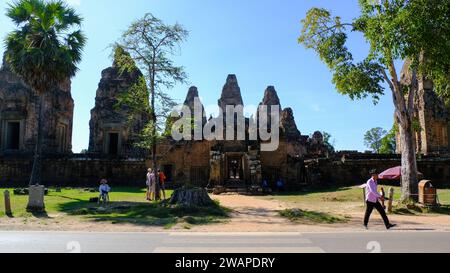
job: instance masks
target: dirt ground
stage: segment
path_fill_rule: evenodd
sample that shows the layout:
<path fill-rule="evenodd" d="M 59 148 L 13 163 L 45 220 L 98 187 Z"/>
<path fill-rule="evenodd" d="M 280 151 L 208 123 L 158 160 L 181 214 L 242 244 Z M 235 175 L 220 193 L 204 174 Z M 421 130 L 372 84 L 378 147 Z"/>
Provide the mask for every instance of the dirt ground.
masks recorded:
<path fill-rule="evenodd" d="M 279 211 L 288 208 L 293 208 L 292 204 L 274 200 L 266 200 L 262 198 L 230 194 L 226 195 L 214 196 L 222 205 L 232 210 L 230 219 L 223 223 L 195 226 L 190 226 L 189 231 L 196 232 L 319 232 L 362 231 L 363 207 L 358 203 L 342 203 L 338 204 L 328 203 L 328 206 L 333 206 L 333 213 L 348 217 L 349 221 L 345 223 L 323 224 L 304 224 L 294 223 L 278 215 Z M 163 227 L 143 226 L 131 224 L 115 224 L 89 221 L 63 214 L 54 214 L 45 219 L 33 218 L 0 218 L 0 230 L 18 230 L 37 231 L 44 230 L 61 231 L 122 232 L 162 232 L 169 231 Z M 407 215 L 390 215 L 391 221 L 399 225 L 395 230 L 404 231 L 416 230 L 421 231 L 450 231 L 450 216 L 444 215 L 425 215 L 421 216 Z M 374 213 L 370 225 L 370 230 L 385 230 L 379 214 Z M 169 230 L 186 232 L 186 226 L 177 225 Z M 314 209 L 303 204 L 300 209 Z"/>

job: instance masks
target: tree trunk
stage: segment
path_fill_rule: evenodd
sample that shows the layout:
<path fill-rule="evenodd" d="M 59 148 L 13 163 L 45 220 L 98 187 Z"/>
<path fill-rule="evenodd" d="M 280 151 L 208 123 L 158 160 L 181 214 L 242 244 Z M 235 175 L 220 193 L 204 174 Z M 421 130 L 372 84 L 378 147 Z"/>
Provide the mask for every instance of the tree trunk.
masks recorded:
<path fill-rule="evenodd" d="M 37 122 L 37 136 L 34 154 L 34 157 L 32 171 L 30 180 L 29 184 L 30 186 L 35 185 L 40 185 L 41 181 L 42 157 L 42 123 L 44 112 L 44 100 L 43 95 L 38 95 L 38 107 L 39 107 L 37 115 L 38 115 Z"/>
<path fill-rule="evenodd" d="M 212 206 L 214 203 L 207 193 L 206 189 L 202 188 L 188 188 L 184 187 L 175 191 L 172 196 L 168 202 L 171 205 L 178 205 L 190 207 L 199 207 Z"/>
<path fill-rule="evenodd" d="M 407 124 L 400 124 L 400 137 L 402 152 L 402 168 L 401 172 L 402 178 L 401 201 L 405 203 L 406 202 L 415 201 L 415 195 L 418 191 L 418 182 L 416 153 L 415 149 L 414 132 L 412 126 L 412 122 L 408 120 Z"/>
<path fill-rule="evenodd" d="M 157 119 L 155 107 L 155 66 L 153 65 L 151 69 L 153 72 L 151 76 L 151 84 L 150 89 L 151 95 L 151 99 L 152 125 L 152 158 L 153 170 L 155 174 L 155 191 L 154 196 L 155 200 L 161 200 L 160 184 L 158 172 L 157 153 L 157 135 L 156 137 L 157 131 Z"/>

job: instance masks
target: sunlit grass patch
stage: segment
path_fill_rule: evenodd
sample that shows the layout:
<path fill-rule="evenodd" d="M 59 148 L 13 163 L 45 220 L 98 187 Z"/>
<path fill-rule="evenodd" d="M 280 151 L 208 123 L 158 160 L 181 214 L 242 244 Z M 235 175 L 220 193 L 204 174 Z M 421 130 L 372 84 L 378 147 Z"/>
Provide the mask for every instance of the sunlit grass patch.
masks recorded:
<path fill-rule="evenodd" d="M 329 214 L 320 212 L 311 211 L 296 209 L 287 209 L 280 212 L 280 216 L 287 218 L 293 222 L 303 222 L 322 223 L 326 224 L 343 223 L 347 222 L 349 218 Z"/>

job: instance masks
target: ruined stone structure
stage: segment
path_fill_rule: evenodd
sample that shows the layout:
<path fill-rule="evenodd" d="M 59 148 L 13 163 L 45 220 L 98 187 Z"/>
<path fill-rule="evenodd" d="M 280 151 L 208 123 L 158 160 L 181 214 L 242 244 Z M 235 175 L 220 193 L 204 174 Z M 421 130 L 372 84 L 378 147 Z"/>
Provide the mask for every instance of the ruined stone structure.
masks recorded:
<path fill-rule="evenodd" d="M 249 140 L 248 136 L 255 133 L 250 125 L 264 118 L 260 116 L 246 118 L 233 114 L 236 119 L 245 118 L 245 140 L 186 140 L 177 142 L 168 137 L 158 147 L 158 163 L 167 176 L 169 185 L 183 184 L 235 187 L 259 186 L 266 179 L 272 188 L 278 179 L 284 180 L 287 189 L 296 189 L 305 185 L 320 186 L 325 183 L 344 184 L 359 184 L 365 182 L 369 170 L 375 168 L 381 170 L 400 165 L 400 156 L 394 156 L 355 153 L 332 153 L 324 142 L 324 136 L 319 131 L 310 136 L 302 135 L 297 125 L 291 108 L 282 109 L 280 100 L 274 87 L 270 85 L 265 91 L 260 105 L 267 105 L 269 111 L 276 106 L 281 112 L 279 131 L 281 141 L 276 151 L 262 151 L 261 146 L 264 142 L 257 140 Z M 146 115 L 136 116 L 130 121 L 130 108 L 117 105 L 119 96 L 137 82 L 142 74 L 137 69 L 132 72 L 121 72 L 114 61 L 113 66 L 104 70 L 97 90 L 95 108 L 91 111 L 89 154 L 71 154 L 73 104 L 69 80 L 45 96 L 45 106 L 43 178 L 46 185 L 87 186 L 97 186 L 99 178 L 106 178 L 114 185 L 143 186 L 147 167 L 152 165 L 148 154 L 134 145 L 140 133 L 149 120 Z M 36 97 L 32 91 L 4 62 L 0 70 L 0 184 L 7 186 L 27 185 L 29 179 L 36 136 Z M 419 169 L 427 178 L 439 183 L 448 183 L 450 176 L 450 158 L 441 155 L 449 153 L 449 115 L 450 111 L 432 92 L 432 83 L 426 81 L 416 100 L 416 114 L 423 130 L 416 136 L 419 149 L 424 154 L 441 154 L 425 156 L 418 161 Z M 244 104 L 236 75 L 229 75 L 217 105 L 227 114 L 226 105 L 239 106 Z M 190 87 L 184 104 L 193 110 L 195 101 L 200 95 L 196 87 Z M 203 109 L 203 115 L 197 127 L 212 126 L 214 119 L 207 119 Z M 404 70 L 403 80 L 408 80 L 408 73 Z M 178 119 L 170 118 L 168 125 Z M 272 123 L 268 115 L 269 127 Z"/>
<path fill-rule="evenodd" d="M 415 100 L 415 117 L 420 125 L 420 131 L 415 134 L 416 142 L 416 151 L 420 154 L 428 155 L 429 154 L 450 155 L 450 106 L 446 106 L 442 99 L 437 96 L 433 90 L 433 82 L 424 78 L 423 83 L 419 84 L 419 90 Z M 409 70 L 410 62 L 407 61 L 404 66 L 402 71 L 401 78 L 402 83 L 406 85 L 410 85 L 412 76 Z M 397 152 L 401 153 L 400 139 L 398 134 L 397 137 Z"/>
<path fill-rule="evenodd" d="M 143 74 L 137 68 L 131 72 L 119 69 L 115 60 L 112 66 L 102 71 L 101 75 L 101 79 L 96 93 L 95 106 L 91 111 L 89 149 L 89 153 L 95 156 L 101 156 L 137 158 L 143 158 L 147 155 L 145 151 L 135 146 L 137 140 L 139 140 L 139 136 L 149 119 L 147 115 L 143 114 L 137 117 L 131 114 L 131 110 L 126 105 L 118 104 L 118 97 L 139 81 Z"/>
<path fill-rule="evenodd" d="M 31 88 L 25 84 L 21 78 L 12 72 L 4 60 L 0 72 L 0 154 L 33 154 L 35 146 L 37 131 L 37 120 L 38 102 L 37 97 Z M 71 84 L 69 80 L 60 85 L 59 87 L 44 95 L 44 103 L 43 148 L 46 154 L 70 154 L 71 150 L 74 103 L 71 94 Z"/>
<path fill-rule="evenodd" d="M 297 187 L 306 182 L 305 166 L 303 162 L 306 157 L 327 157 L 328 151 L 322 139 L 311 139 L 307 136 L 303 136 L 297 128 L 294 118 L 292 109 L 288 108 L 281 111 L 280 124 L 280 145 L 276 151 L 261 151 L 261 141 L 249 140 L 249 123 L 252 118 L 246 118 L 235 113 L 227 113 L 227 106 L 244 106 L 240 88 L 235 75 L 229 75 L 223 88 L 218 104 L 223 113 L 224 120 L 228 114 L 236 120 L 240 118 L 245 119 L 246 135 L 245 140 L 238 140 L 235 126 L 235 140 L 217 140 L 187 141 L 175 142 L 169 138 L 158 147 L 158 159 L 161 167 L 170 181 L 213 187 L 215 186 L 242 187 L 253 185 L 259 186 L 263 180 L 267 180 L 270 186 L 274 186 L 278 179 L 282 179 L 288 187 Z M 273 107 L 281 107 L 280 101 L 274 87 L 270 85 L 266 90 L 260 105 L 268 105 L 269 111 Z M 191 86 L 184 104 L 192 108 L 193 100 L 199 96 L 197 88 Z M 205 126 L 212 126 L 213 119 L 210 119 Z M 228 133 L 225 125 L 224 130 L 224 137 Z M 204 125 L 207 118 L 203 117 Z"/>

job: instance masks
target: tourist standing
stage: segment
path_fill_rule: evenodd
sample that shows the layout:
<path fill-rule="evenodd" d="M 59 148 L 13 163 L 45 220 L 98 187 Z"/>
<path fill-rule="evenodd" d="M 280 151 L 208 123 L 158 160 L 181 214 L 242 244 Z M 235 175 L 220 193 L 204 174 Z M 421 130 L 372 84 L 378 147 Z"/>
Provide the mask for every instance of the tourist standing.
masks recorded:
<path fill-rule="evenodd" d="M 152 201 L 155 196 L 155 186 L 156 182 L 155 175 L 152 169 L 150 168 L 149 167 L 146 178 L 147 192 L 147 199 L 148 201 Z"/>
<path fill-rule="evenodd" d="M 280 192 L 284 191 L 284 185 L 285 187 L 284 182 L 282 179 L 279 179 L 276 184 L 277 188 L 277 191 Z"/>
<path fill-rule="evenodd" d="M 378 174 L 376 170 L 372 170 L 370 173 L 371 177 L 367 183 L 361 187 L 366 189 L 366 211 L 364 221 L 364 227 L 368 230 L 368 225 L 373 209 L 376 209 L 380 214 L 382 218 L 387 229 L 390 229 L 396 226 L 396 225 L 391 224 L 382 205 L 379 200 L 383 201 L 386 199 L 377 191 L 378 185 L 377 183 L 378 179 Z"/>
<path fill-rule="evenodd" d="M 167 179 L 164 173 L 160 170 L 158 170 L 159 179 L 160 187 L 161 190 L 163 194 L 163 200 L 167 199 L 166 198 L 165 187 L 166 178 Z"/>

